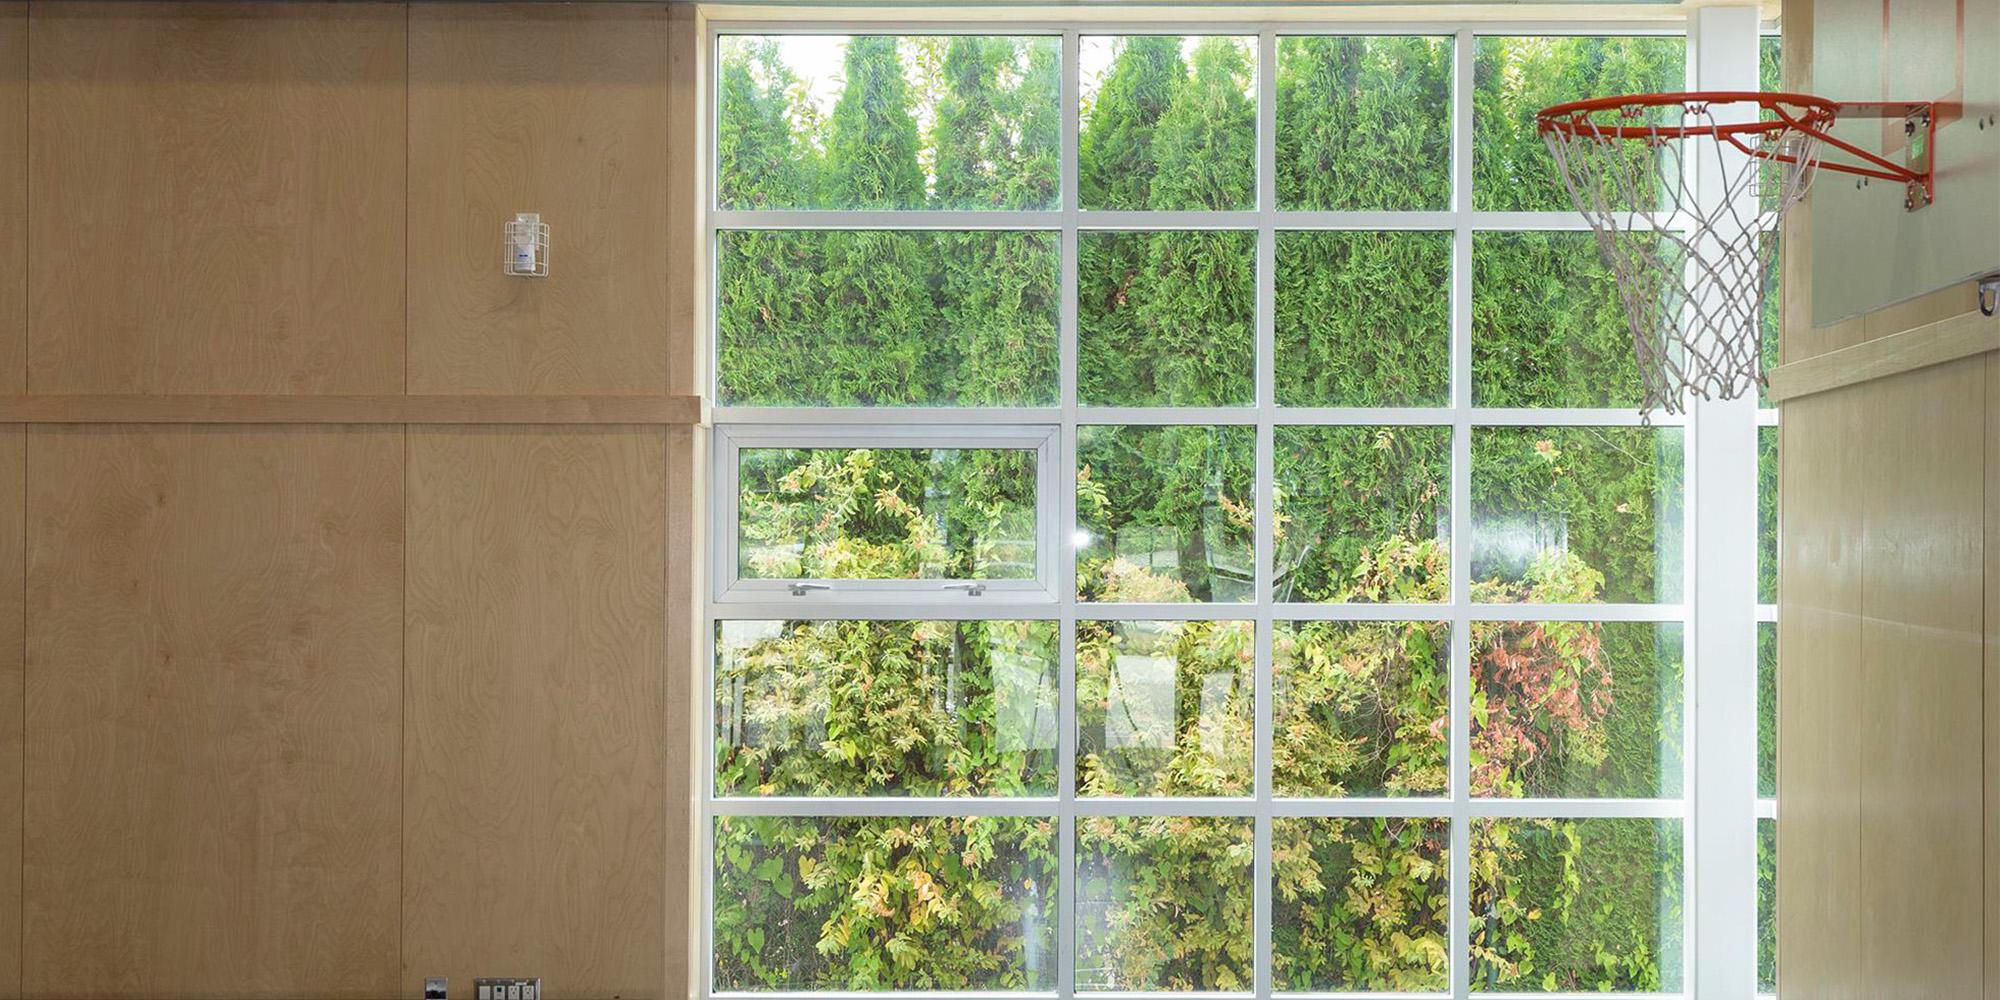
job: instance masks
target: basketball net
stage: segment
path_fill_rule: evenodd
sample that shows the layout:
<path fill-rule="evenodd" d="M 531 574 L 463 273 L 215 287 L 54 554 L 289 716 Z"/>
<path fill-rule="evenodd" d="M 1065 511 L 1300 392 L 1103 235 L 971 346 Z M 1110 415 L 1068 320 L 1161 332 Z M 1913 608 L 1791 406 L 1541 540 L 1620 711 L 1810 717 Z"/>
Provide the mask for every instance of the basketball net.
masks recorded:
<path fill-rule="evenodd" d="M 1822 142 L 1813 132 L 1791 127 L 1784 111 L 1758 120 L 1759 101 L 1728 102 L 1741 118 L 1719 118 L 1716 103 L 1689 95 L 1643 95 L 1558 106 L 1541 113 L 1539 128 L 1575 207 L 1586 217 L 1616 282 L 1643 381 L 1642 415 L 1649 421 L 1654 409 L 1680 414 L 1691 398 L 1731 400 L 1763 384 L 1763 317 L 1777 248 L 1776 231 L 1784 213 L 1804 196 L 1818 168 Z"/>

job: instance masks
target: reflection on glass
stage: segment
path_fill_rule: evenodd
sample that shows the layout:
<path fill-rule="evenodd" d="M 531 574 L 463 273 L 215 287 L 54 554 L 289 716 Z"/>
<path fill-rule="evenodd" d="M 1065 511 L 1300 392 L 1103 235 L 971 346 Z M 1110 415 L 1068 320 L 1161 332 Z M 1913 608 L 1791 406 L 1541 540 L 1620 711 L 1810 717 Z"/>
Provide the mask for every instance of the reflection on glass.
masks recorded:
<path fill-rule="evenodd" d="M 1080 204 L 1083 209 L 1146 210 L 1251 209 L 1255 204 L 1255 39 L 1248 37 L 1139 35 L 1122 37 L 1084 36 L 1079 41 L 1080 127 L 1078 155 Z"/>
<path fill-rule="evenodd" d="M 1436 406 L 1448 403 L 1450 368 L 1449 358 L 1451 233 L 1414 232 L 1279 232 L 1275 238 L 1275 395 L 1280 406 Z"/>
<path fill-rule="evenodd" d="M 1084 426 L 1077 429 L 1076 546 L 1077 591 L 1079 600 L 1151 603 L 1203 601 L 1228 602 L 1250 601 L 1254 596 L 1254 427 L 1151 427 Z"/>
<path fill-rule="evenodd" d="M 1473 795 L 1505 798 L 1672 797 L 1681 795 L 1683 771 L 1683 635 L 1678 623 L 1538 621 L 1474 623 L 1472 630 L 1471 779 Z"/>
<path fill-rule="evenodd" d="M 1615 275 L 1604 264 L 1595 235 L 1588 232 L 1497 232 L 1475 234 L 1472 351 L 1474 405 L 1498 407 L 1604 407 L 1640 405 L 1642 393 L 1626 311 L 1619 298 Z"/>
<path fill-rule="evenodd" d="M 1276 601 L 1382 603 L 1442 602 L 1449 599 L 1449 476 L 1451 427 L 1287 426 L 1275 428 L 1274 506 L 1276 538 L 1274 593 Z"/>
<path fill-rule="evenodd" d="M 1474 601 L 1512 603 L 1677 602 L 1682 594 L 1682 431 L 1677 428 L 1607 427 L 1487 427 L 1473 429 L 1471 574 Z"/>
<path fill-rule="evenodd" d="M 1449 988 L 1447 940 L 1449 917 L 1448 860 L 1449 820 L 1419 818 L 1332 819 L 1279 817 L 1272 821 L 1272 866 L 1275 883 L 1272 911 L 1272 954 L 1274 985 L 1278 991 L 1319 992 L 1393 991 L 1398 992 L 1442 992 Z"/>
<path fill-rule="evenodd" d="M 1086 621 L 1077 623 L 1077 649 L 1078 793 L 1093 796 L 1243 796 L 1251 794 L 1254 711 L 1254 626 L 1248 621 Z"/>
<path fill-rule="evenodd" d="M 1057 625 L 1048 621 L 986 621 L 821 620 L 817 621 L 724 621 L 716 624 L 716 791 L 722 795 L 1054 795 L 1058 672 Z"/>
<path fill-rule="evenodd" d="M 1161 231 L 1157 232 L 1085 232 L 1079 235 L 1078 396 L 1083 405 L 1124 406 L 1241 406 L 1254 402 L 1254 361 L 1255 233 L 1235 231 Z"/>
<path fill-rule="evenodd" d="M 1276 795 L 1306 797 L 1388 797 L 1444 795 L 1447 786 L 1450 625 L 1446 622 L 1380 622 L 1304 621 L 1275 623 L 1273 639 L 1273 779 Z"/>
<path fill-rule="evenodd" d="M 1448 210 L 1452 49 L 1449 38 L 1379 36 L 1280 36 L 1277 48 L 1276 123 L 1276 184 L 1279 210 Z"/>
<path fill-rule="evenodd" d="M 1471 864 L 1469 919 L 1472 991 L 1513 993 L 1676 992 L 1682 989 L 1684 903 L 1681 823 L 1677 819 L 1474 819 L 1470 831 Z"/>
<path fill-rule="evenodd" d="M 721 404 L 751 406 L 996 406 L 1053 405 L 1057 400 L 1058 238 L 1047 232 L 858 230 L 798 231 L 734 230 L 717 233 L 717 390 Z"/>
<path fill-rule="evenodd" d="M 1052 990 L 1055 986 L 1054 930 L 1058 872 L 1058 824 L 1053 818 L 977 817 L 808 818 L 724 816 L 714 822 L 713 974 L 716 987 L 723 991 Z"/>
<path fill-rule="evenodd" d="M 1032 449 L 874 448 L 744 448 L 739 454 L 739 574 L 746 579 L 1033 579 L 1037 572 L 1036 454 Z"/>
<path fill-rule="evenodd" d="M 787 35 L 722 35 L 717 44 L 717 201 L 723 209 L 1052 209 L 1058 206 L 1060 130 L 1060 42 L 1056 37 Z"/>
<path fill-rule="evenodd" d="M 1475 38 L 1473 168 L 1473 203 L 1478 211 L 1570 211 L 1574 208 L 1533 121 L 1537 111 L 1552 104 L 1605 95 L 1668 92 L 1686 89 L 1686 39 L 1679 37 L 1520 37 L 1482 36 Z M 1652 155 L 1642 144 L 1632 143 L 1634 156 Z"/>
<path fill-rule="evenodd" d="M 1089 817 L 1077 819 L 1076 987 L 1081 991 L 1249 991 L 1252 985 L 1252 897 L 1253 821 L 1245 817 Z"/>

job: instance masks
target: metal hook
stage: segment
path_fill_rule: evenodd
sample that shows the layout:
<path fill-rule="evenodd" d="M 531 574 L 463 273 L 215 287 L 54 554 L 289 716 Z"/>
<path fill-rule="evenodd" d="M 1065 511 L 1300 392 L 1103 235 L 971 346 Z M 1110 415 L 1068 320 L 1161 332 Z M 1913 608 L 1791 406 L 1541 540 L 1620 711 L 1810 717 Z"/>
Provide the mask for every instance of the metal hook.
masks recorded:
<path fill-rule="evenodd" d="M 1995 315 L 1996 310 L 2000 310 L 2000 273 L 1988 275 L 1979 279 L 1977 292 L 1979 309 L 1982 315 L 1990 317 Z"/>

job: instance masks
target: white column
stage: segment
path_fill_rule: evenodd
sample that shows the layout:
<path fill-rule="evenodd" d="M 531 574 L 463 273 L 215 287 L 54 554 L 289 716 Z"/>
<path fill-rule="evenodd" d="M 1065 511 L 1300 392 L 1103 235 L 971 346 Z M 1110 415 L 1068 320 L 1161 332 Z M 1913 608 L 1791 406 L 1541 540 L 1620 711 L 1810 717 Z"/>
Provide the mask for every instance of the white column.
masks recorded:
<path fill-rule="evenodd" d="M 1693 641 L 1691 662 L 1693 838 L 1689 867 L 1690 914 L 1693 922 L 1691 995 L 1710 1000 L 1732 1000 L 1754 996 L 1756 952 L 1756 594 L 1757 404 L 1754 390 L 1735 400 L 1694 403 L 1689 426 L 1689 523 L 1693 535 L 1691 570 Z M 1758 90 L 1759 9 L 1754 6 L 1714 6 L 1694 10 L 1690 20 L 1691 84 L 1697 90 Z M 1724 196 L 1713 145 L 1705 149 L 1695 191 L 1705 202 Z M 1755 218 L 1753 204 L 1736 217 Z"/>

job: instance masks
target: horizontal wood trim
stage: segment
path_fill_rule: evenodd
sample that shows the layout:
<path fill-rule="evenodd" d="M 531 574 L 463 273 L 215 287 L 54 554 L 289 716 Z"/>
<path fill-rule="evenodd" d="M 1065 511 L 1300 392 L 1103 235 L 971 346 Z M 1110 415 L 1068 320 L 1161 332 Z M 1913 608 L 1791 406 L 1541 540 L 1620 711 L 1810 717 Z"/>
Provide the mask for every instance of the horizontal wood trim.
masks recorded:
<path fill-rule="evenodd" d="M 698 397 L 671 395 L 48 395 L 0 395 L 0 423 L 59 424 L 140 423 L 182 424 L 542 424 L 695 425 L 703 418 Z"/>
<path fill-rule="evenodd" d="M 1974 310 L 1776 367 L 1769 375 L 1769 397 L 1779 402 L 1850 386 L 2000 349 L 2000 317 L 1988 317 Z"/>

